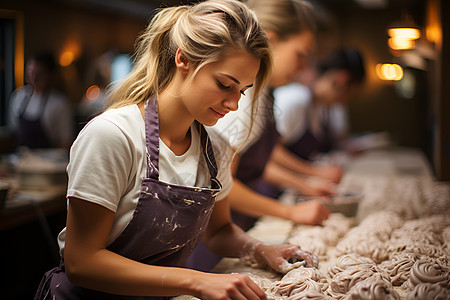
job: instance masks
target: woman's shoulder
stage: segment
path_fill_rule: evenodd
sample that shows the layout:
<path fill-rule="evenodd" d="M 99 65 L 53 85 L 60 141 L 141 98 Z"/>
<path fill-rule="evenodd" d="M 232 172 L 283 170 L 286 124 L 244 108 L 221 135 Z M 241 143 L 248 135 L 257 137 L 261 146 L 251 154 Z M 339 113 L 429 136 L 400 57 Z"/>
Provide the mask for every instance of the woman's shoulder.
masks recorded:
<path fill-rule="evenodd" d="M 299 83 L 293 83 L 280 87 L 274 90 L 274 94 L 275 102 L 276 106 L 290 106 L 307 105 L 311 102 L 312 98 L 312 93 L 309 87 L 306 86 Z"/>
<path fill-rule="evenodd" d="M 91 135 L 96 135 L 100 138 L 111 138 L 118 135 L 125 136 L 125 138 L 133 140 L 141 137 L 142 132 L 140 131 L 144 130 L 144 121 L 141 116 L 140 111 L 136 105 L 129 105 L 123 107 L 107 110 L 94 118 L 86 124 L 81 133 Z"/>

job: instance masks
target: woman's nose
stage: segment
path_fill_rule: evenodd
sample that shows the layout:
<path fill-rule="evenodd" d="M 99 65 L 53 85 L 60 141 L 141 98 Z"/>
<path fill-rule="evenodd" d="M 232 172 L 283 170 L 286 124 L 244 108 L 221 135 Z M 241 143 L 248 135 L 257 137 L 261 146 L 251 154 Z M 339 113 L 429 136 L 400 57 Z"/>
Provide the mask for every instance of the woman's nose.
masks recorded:
<path fill-rule="evenodd" d="M 223 105 L 228 109 L 231 111 L 236 111 L 238 108 L 238 103 L 240 99 L 241 95 L 240 91 L 239 94 L 228 97 L 227 99 L 223 101 Z"/>

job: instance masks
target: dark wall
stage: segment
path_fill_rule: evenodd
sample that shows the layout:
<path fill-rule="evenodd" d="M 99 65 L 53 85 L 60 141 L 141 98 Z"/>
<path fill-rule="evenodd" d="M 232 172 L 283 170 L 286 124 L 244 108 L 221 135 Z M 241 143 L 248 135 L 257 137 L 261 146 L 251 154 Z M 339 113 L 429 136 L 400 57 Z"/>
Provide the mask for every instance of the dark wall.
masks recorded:
<path fill-rule="evenodd" d="M 73 50 L 76 56 L 74 63 L 62 69 L 62 78 L 67 92 L 73 104 L 79 102 L 85 90 L 83 79 L 88 67 L 93 64 L 94 60 L 107 51 L 112 50 L 122 53 L 130 53 L 133 49 L 133 45 L 139 33 L 144 29 L 147 22 L 147 18 L 126 15 L 93 7 L 71 4 L 77 2 L 61 1 L 51 1 L 15 0 L 0 4 L 0 9 L 18 10 L 24 13 L 24 42 L 25 58 L 29 57 L 36 52 L 49 51 L 54 52 L 57 58 L 66 50 Z M 152 13 L 149 9 L 148 16 Z"/>
<path fill-rule="evenodd" d="M 344 1 L 322 0 L 321 2 L 333 18 L 331 33 L 320 39 L 322 48 L 342 46 L 359 48 L 365 59 L 367 76 L 363 88 L 351 100 L 349 104 L 350 124 L 352 133 L 378 132 L 383 131 L 388 132 L 396 145 L 422 148 L 430 159 L 432 155 L 431 142 L 431 129 L 427 119 L 432 100 L 428 94 L 428 71 L 411 68 L 407 68 L 416 78 L 416 92 L 412 98 L 405 98 L 398 92 L 399 82 L 381 81 L 375 73 L 375 64 L 380 63 L 397 63 L 405 66 L 399 52 L 392 52 L 389 48 L 387 42 L 389 37 L 386 30 L 392 24 L 401 19 L 402 14 L 407 11 L 418 25 L 423 29 L 426 10 L 426 1 L 415 0 L 407 2 L 389 1 L 390 6 L 385 9 L 363 9 L 352 1 L 342 0 Z"/>

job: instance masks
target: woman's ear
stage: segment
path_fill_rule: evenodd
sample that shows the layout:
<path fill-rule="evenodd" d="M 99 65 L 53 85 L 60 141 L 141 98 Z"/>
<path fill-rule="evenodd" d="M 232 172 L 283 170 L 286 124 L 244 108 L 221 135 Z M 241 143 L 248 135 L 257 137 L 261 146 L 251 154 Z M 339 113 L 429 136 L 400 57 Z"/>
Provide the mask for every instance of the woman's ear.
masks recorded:
<path fill-rule="evenodd" d="M 278 41 L 278 36 L 275 32 L 271 30 L 267 30 L 266 33 L 269 39 L 269 43 L 273 43 L 277 41 Z"/>
<path fill-rule="evenodd" d="M 178 70 L 183 73 L 187 73 L 189 72 L 190 64 L 188 59 L 184 55 L 181 50 L 181 49 L 178 48 L 176 52 L 175 59 L 175 63 L 177 67 Z"/>

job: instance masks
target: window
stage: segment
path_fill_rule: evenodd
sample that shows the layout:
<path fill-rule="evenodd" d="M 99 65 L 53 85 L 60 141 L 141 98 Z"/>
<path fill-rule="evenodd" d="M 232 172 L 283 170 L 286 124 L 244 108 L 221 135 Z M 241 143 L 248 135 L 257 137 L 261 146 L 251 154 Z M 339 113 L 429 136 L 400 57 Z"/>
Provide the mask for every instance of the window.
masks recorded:
<path fill-rule="evenodd" d="M 4 10 L 0 10 L 0 127 L 3 127 L 7 125 L 7 118 L 9 97 L 14 89 L 23 85 L 24 71 L 24 38 L 23 15 L 20 11 Z"/>

